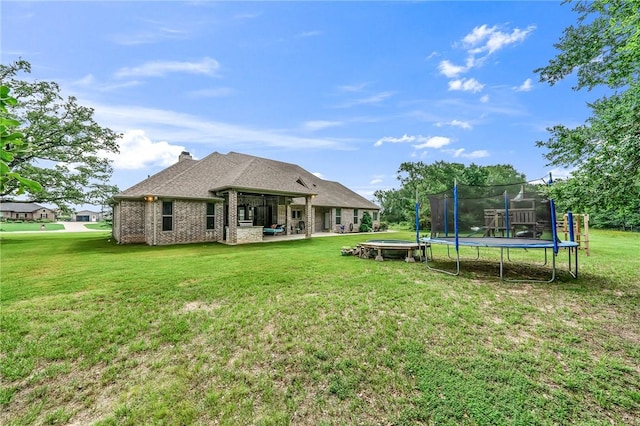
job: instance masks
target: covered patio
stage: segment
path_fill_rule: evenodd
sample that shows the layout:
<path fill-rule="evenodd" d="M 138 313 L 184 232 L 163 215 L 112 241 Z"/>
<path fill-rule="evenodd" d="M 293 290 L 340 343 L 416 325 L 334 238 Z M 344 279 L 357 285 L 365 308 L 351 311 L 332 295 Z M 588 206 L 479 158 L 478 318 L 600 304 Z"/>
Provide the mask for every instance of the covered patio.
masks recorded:
<path fill-rule="evenodd" d="M 224 197 L 224 235 L 223 242 L 227 244 L 238 244 L 263 241 L 268 238 L 281 239 L 288 236 L 293 236 L 297 238 L 310 238 L 312 234 L 312 228 L 306 225 L 312 222 L 312 198 L 316 195 L 308 192 L 259 193 L 241 188 L 226 188 L 226 189 L 214 191 Z M 304 197 L 306 206 L 298 217 L 293 217 L 291 205 L 293 198 Z M 265 233 L 265 230 L 271 230 L 275 226 L 279 226 L 282 232 Z"/>

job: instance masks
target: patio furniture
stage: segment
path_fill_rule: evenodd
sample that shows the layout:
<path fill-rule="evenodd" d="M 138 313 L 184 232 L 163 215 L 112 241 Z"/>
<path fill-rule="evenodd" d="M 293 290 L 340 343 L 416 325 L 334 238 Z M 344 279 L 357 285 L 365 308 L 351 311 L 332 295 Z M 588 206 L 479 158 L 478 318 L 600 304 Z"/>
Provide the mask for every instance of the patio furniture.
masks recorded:
<path fill-rule="evenodd" d="M 270 227 L 264 227 L 263 230 L 263 234 L 266 235 L 274 235 L 283 234 L 285 231 L 284 225 L 279 224 L 275 224 Z"/>

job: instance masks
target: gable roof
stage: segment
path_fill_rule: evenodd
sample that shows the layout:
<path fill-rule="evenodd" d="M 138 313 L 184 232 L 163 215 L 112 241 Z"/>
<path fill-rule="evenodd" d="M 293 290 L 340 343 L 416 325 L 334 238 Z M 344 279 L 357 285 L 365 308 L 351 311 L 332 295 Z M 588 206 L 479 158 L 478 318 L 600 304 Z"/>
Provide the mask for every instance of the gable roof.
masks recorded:
<path fill-rule="evenodd" d="M 338 182 L 318 179 L 318 195 L 312 199 L 312 206 L 327 207 L 344 207 L 364 209 L 375 210 L 379 210 L 380 207 L 353 191 Z M 304 198 L 295 198 L 292 204 L 297 205 L 305 204 Z"/>
<path fill-rule="evenodd" d="M 375 209 L 379 207 L 352 191 L 338 183 L 323 180 L 297 165 L 235 152 L 224 154 L 215 152 L 200 160 L 186 158 L 116 195 L 115 199 L 143 197 L 147 195 L 189 198 L 213 198 L 216 193 L 231 190 L 289 196 L 294 198 L 294 203 L 299 200 L 304 205 L 304 196 L 313 195 L 313 205 L 324 206 L 337 206 Z"/>
<path fill-rule="evenodd" d="M 52 210 L 40 205 L 35 203 L 17 202 L 2 202 L 0 205 L 0 211 L 9 211 L 19 213 L 31 213 L 43 209 Z"/>

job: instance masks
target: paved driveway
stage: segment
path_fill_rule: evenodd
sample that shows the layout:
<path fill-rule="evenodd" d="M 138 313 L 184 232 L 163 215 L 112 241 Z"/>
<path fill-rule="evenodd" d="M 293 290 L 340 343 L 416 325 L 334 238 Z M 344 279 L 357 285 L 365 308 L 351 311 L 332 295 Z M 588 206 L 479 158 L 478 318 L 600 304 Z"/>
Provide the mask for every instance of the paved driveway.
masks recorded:
<path fill-rule="evenodd" d="M 57 222 L 65 227 L 64 231 L 57 231 L 60 232 L 103 232 L 110 230 L 106 228 L 100 229 L 90 229 L 84 226 L 89 222 Z M 55 231 L 47 231 L 50 232 L 57 232 Z"/>

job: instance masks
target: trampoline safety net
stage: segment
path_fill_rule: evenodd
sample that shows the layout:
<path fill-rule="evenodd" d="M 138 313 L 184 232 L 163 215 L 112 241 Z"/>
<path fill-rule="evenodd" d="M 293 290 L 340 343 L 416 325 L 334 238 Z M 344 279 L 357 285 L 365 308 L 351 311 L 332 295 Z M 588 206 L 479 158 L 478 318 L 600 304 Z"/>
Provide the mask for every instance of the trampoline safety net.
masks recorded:
<path fill-rule="evenodd" d="M 458 184 L 453 188 L 437 194 L 429 195 L 431 214 L 431 238 L 454 237 L 456 233 L 460 237 L 493 237 L 537 239 L 553 241 L 554 237 L 552 217 L 552 202 L 540 191 L 541 183 L 526 182 L 513 184 L 492 186 L 473 186 Z M 457 213 L 455 203 L 457 199 Z"/>

